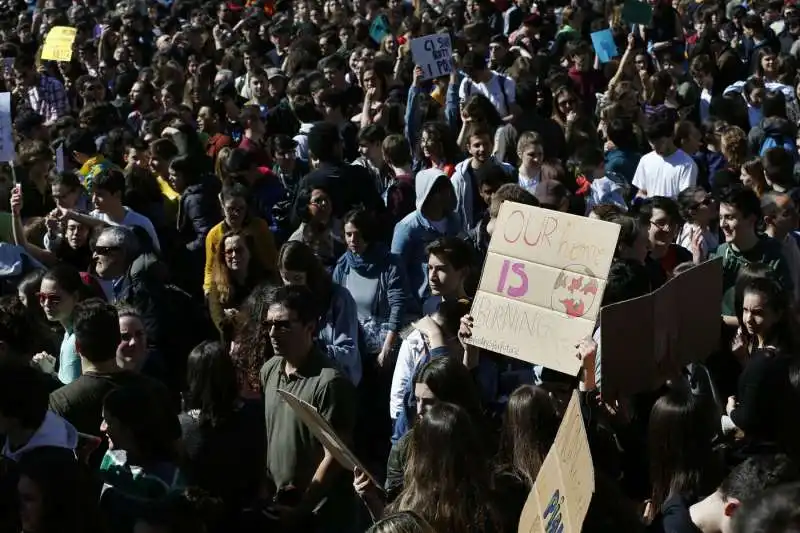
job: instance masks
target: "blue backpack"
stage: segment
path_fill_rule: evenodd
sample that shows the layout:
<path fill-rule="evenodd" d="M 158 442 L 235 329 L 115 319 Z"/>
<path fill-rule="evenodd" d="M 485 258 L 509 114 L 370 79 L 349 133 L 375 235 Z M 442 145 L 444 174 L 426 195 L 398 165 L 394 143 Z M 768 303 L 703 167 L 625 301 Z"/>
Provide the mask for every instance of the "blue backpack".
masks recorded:
<path fill-rule="evenodd" d="M 776 148 L 782 148 L 792 156 L 793 162 L 797 162 L 797 154 L 795 140 L 790 136 L 779 133 L 771 133 L 766 135 L 762 142 L 759 154 L 760 156 L 764 156 L 769 149 Z"/>

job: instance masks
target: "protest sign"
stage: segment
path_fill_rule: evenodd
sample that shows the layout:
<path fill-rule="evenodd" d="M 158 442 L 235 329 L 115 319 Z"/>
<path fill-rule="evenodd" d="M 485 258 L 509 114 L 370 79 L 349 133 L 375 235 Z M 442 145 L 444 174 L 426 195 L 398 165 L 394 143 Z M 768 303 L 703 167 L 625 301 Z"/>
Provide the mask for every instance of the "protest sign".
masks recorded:
<path fill-rule="evenodd" d="M 544 461 L 523 509 L 517 533 L 580 533 L 595 487 L 594 470 L 586 431 L 580 409 L 578 392 L 574 390 L 553 444 Z"/>
<path fill-rule="evenodd" d="M 592 334 L 600 306 L 608 272 L 616 246 L 620 228 L 617 224 L 504 201 L 498 215 L 478 289 L 471 310 L 474 322 L 470 344 L 575 376 L 580 366 L 575 347 L 584 337 Z"/>
<path fill-rule="evenodd" d="M 372 22 L 369 29 L 370 38 L 377 44 L 381 44 L 384 38 L 391 33 L 388 21 L 384 15 L 378 15 Z"/>
<path fill-rule="evenodd" d="M 377 487 L 382 487 L 363 465 L 355 455 L 338 436 L 328 423 L 313 406 L 284 390 L 279 390 L 278 393 L 315 436 L 319 441 L 344 468 L 351 472 L 356 468 L 364 472 Z"/>
<path fill-rule="evenodd" d="M 646 26 L 650 24 L 652 20 L 652 8 L 650 4 L 646 2 L 642 2 L 638 0 L 626 0 L 623 5 L 622 15 L 622 19 L 630 24 L 638 24 Z"/>
<path fill-rule="evenodd" d="M 424 73 L 424 80 L 451 74 L 453 69 L 452 58 L 452 48 L 451 39 L 449 34 L 433 34 L 411 40 L 411 46 L 412 56 L 414 64 L 420 66 Z"/>
<path fill-rule="evenodd" d="M 610 29 L 603 30 L 594 32 L 590 35 L 595 52 L 598 58 L 601 63 L 606 63 L 618 55 L 618 50 L 613 38 L 614 37 Z"/>
<path fill-rule="evenodd" d="M 61 26 L 56 26 L 51 29 L 46 36 L 41 55 L 41 60 L 50 60 L 64 62 L 70 61 L 72 57 L 73 45 L 76 35 L 76 29 L 71 27 Z"/>
<path fill-rule="evenodd" d="M 678 275 L 651 294 L 605 307 L 601 311 L 601 356 L 602 366 L 600 386 L 604 399 L 615 399 L 625 395 L 655 390 L 667 380 L 678 375 L 686 364 L 703 360 L 719 347 L 721 329 L 719 303 L 722 298 L 722 259 L 718 258 L 694 267 Z"/>
<path fill-rule="evenodd" d="M 15 158 L 15 147 L 12 134 L 11 101 L 10 93 L 0 93 L 0 162 L 13 162 Z"/>

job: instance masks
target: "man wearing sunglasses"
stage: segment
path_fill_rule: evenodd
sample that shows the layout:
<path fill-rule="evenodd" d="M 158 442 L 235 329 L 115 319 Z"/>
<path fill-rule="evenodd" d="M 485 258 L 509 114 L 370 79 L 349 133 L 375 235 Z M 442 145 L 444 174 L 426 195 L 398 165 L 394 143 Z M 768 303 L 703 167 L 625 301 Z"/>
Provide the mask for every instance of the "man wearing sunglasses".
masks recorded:
<path fill-rule="evenodd" d="M 352 442 L 356 411 L 354 385 L 337 370 L 315 342 L 319 312 L 313 296 L 306 287 L 286 286 L 274 290 L 269 296 L 269 304 L 265 324 L 275 356 L 262 367 L 260 378 L 264 399 L 267 442 L 266 468 L 268 477 L 273 481 L 277 492 L 274 497 L 282 523 L 302 528 L 315 513 L 320 521 L 335 530 L 351 522 L 352 490 L 349 485 L 352 479 L 314 437 L 311 431 L 285 403 L 277 391 L 284 390 L 313 406 L 344 442 Z"/>

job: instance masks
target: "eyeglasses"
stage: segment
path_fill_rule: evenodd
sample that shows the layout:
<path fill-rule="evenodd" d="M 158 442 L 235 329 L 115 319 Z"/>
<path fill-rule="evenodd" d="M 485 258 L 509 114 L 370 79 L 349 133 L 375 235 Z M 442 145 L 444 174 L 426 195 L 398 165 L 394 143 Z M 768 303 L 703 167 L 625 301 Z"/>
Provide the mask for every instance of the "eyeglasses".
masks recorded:
<path fill-rule="evenodd" d="M 62 299 L 58 294 L 54 293 L 48 293 L 40 292 L 37 294 L 39 302 L 43 305 L 49 303 L 56 305 L 60 303 Z"/>
<path fill-rule="evenodd" d="M 656 221 L 650 220 L 650 224 L 662 231 L 670 231 L 674 225 L 671 221 Z"/>
<path fill-rule="evenodd" d="M 291 329 L 292 325 L 295 321 L 293 320 L 278 320 L 274 321 L 264 321 L 263 324 L 268 332 L 273 330 L 273 328 L 278 332 L 286 332 Z"/>
<path fill-rule="evenodd" d="M 120 246 L 105 246 L 95 245 L 94 252 L 99 255 L 105 255 L 103 256 L 109 255 L 112 253 L 120 250 Z"/>
<path fill-rule="evenodd" d="M 312 205 L 321 206 L 319 207 L 329 206 L 331 202 L 330 199 L 326 198 L 313 198 L 309 201 Z"/>

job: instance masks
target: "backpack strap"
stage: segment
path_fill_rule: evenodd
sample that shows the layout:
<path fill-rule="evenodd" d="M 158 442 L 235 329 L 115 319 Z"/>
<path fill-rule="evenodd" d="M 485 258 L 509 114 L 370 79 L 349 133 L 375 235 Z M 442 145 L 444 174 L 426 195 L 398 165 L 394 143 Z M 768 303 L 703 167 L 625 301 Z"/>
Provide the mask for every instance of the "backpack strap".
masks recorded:
<path fill-rule="evenodd" d="M 508 96 L 506 92 L 506 79 L 505 75 L 497 73 L 498 81 L 502 95 L 504 104 L 507 114 L 510 114 L 511 112 L 508 101 Z"/>

